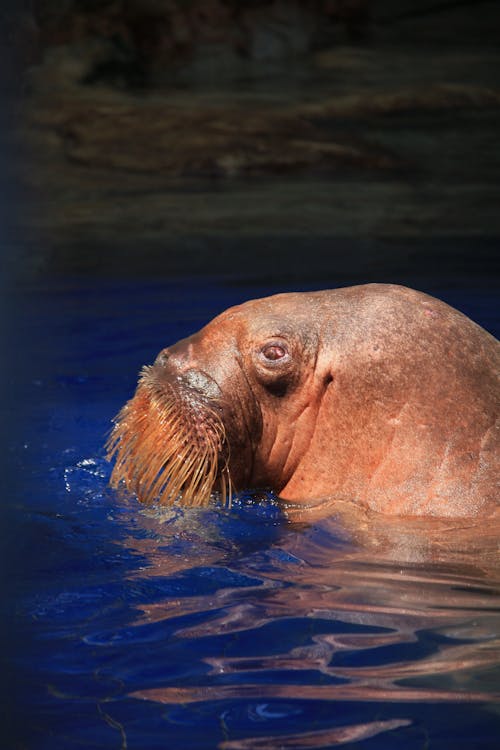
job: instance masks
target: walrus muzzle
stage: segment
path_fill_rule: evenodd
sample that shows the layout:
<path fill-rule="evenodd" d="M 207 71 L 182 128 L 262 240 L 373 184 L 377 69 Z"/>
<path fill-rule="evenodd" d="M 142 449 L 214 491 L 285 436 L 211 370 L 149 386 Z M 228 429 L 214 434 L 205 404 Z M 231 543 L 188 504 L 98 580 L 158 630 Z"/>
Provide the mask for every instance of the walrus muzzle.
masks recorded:
<path fill-rule="evenodd" d="M 206 395 L 200 386 L 205 376 L 197 372 L 191 379 L 154 365 L 143 367 L 135 395 L 123 408 L 117 416 L 106 446 L 109 459 L 114 458 L 115 462 L 111 477 L 111 485 L 116 488 L 121 482 L 144 503 L 158 502 L 165 505 L 172 504 L 179 498 L 184 505 L 199 506 L 207 505 L 213 493 L 219 493 L 223 503 L 231 501 L 231 484 L 228 467 L 228 447 L 221 413 L 222 409 L 216 398 Z"/>

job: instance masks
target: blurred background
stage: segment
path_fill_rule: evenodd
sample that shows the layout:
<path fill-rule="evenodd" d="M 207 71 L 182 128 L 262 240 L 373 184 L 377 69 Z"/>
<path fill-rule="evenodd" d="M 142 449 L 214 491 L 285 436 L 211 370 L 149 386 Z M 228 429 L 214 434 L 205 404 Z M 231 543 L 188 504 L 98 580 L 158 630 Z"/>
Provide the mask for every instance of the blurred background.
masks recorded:
<path fill-rule="evenodd" d="M 418 284 L 419 279 L 497 282 L 498 267 L 500 146 L 500 11 L 496 0 L 20 0 L 0 11 L 4 78 L 3 146 L 11 171 L 5 170 L 3 190 L 11 194 L 4 224 L 4 260 L 22 279 L 58 274 L 144 277 L 207 273 L 279 280 L 296 286 L 309 279 L 324 279 L 324 285 L 379 280 Z"/>

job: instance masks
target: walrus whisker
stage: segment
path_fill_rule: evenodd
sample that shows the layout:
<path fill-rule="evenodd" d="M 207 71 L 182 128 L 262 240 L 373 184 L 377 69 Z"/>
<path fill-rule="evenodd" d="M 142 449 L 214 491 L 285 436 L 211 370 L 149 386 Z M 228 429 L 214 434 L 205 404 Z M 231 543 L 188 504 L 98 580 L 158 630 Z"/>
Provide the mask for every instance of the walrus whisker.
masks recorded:
<path fill-rule="evenodd" d="M 186 490 L 186 495 L 196 497 L 201 504 L 208 491 L 209 493 L 213 486 L 215 477 L 209 475 L 205 477 L 202 471 L 202 466 L 198 466 L 195 474 L 190 477 L 190 483 Z"/>
<path fill-rule="evenodd" d="M 191 504 L 202 505 L 206 503 L 215 487 L 219 489 L 222 501 L 226 504 L 232 493 L 226 464 L 217 485 L 217 465 L 212 461 L 208 461 L 209 455 L 215 456 L 214 446 L 210 445 L 211 451 L 207 448 L 203 454 L 195 455 L 191 454 L 186 462 L 186 451 L 178 452 L 173 448 L 161 457 L 149 463 L 142 472 L 138 473 L 133 459 L 134 449 L 140 448 L 144 450 L 151 441 L 143 438 L 137 441 L 140 445 L 127 445 L 119 453 L 112 483 L 116 485 L 125 474 L 127 486 L 136 488 L 143 502 L 151 502 L 155 497 L 172 502 L 181 494 L 183 501 Z M 113 440 L 109 442 L 110 452 L 119 442 L 119 436 L 115 435 Z M 218 430 L 216 434 L 219 440 L 223 430 Z"/>
<path fill-rule="evenodd" d="M 199 464 L 194 472 L 184 472 L 186 479 L 183 483 L 183 497 L 193 498 L 193 500 L 202 503 L 207 493 L 207 486 L 211 489 L 213 483 L 211 476 L 204 476 L 204 472 L 201 471 L 203 467 Z"/>
<path fill-rule="evenodd" d="M 127 473 L 128 475 L 130 484 L 136 488 L 139 494 L 144 491 L 147 495 L 147 488 L 157 474 L 160 468 L 157 460 L 150 460 L 146 465 L 142 467 L 142 470 L 137 468 L 137 461 L 134 456 L 130 462 L 130 467 Z M 143 451 L 144 455 L 148 455 L 147 451 Z M 141 455 L 141 451 L 138 451 L 137 455 Z"/>
<path fill-rule="evenodd" d="M 108 459 L 115 459 L 115 464 L 111 477 L 111 485 L 115 487 L 124 482 L 128 489 L 134 491 L 141 502 L 148 503 L 158 500 L 161 504 L 173 504 L 178 498 L 185 504 L 202 506 L 207 504 L 214 491 L 219 490 L 225 502 L 230 495 L 230 483 L 228 479 L 227 459 L 221 471 L 219 459 L 226 441 L 225 430 L 218 411 L 196 392 L 187 392 L 186 398 L 176 392 L 171 384 L 162 382 L 153 367 L 145 367 L 141 372 L 136 396 L 125 405 L 115 420 L 115 425 L 106 443 Z"/>
<path fill-rule="evenodd" d="M 184 475 L 180 475 L 175 472 L 175 467 L 166 463 L 156 480 L 149 488 L 149 495 L 152 497 L 158 497 L 163 500 L 164 497 L 171 497 L 174 501 L 175 498 L 180 492 L 184 482 Z M 175 477 L 175 481 L 173 481 L 173 477 Z"/>
<path fill-rule="evenodd" d="M 151 482 L 160 470 L 161 470 L 162 466 L 167 465 L 172 462 L 172 452 L 165 451 L 165 453 L 155 454 L 154 450 L 156 442 L 153 435 L 139 447 L 144 454 L 151 457 L 149 462 L 143 466 L 142 471 L 137 472 L 136 478 L 139 483 L 143 482 L 147 482 L 149 477 Z"/>
<path fill-rule="evenodd" d="M 183 498 L 193 497 L 193 502 L 203 504 L 205 497 L 211 493 L 216 477 L 216 467 L 213 461 L 208 459 L 216 456 L 213 450 L 209 451 L 207 447 L 203 454 L 196 455 L 191 455 L 188 460 L 183 466 L 182 472 L 176 476 L 180 484 L 183 485 Z M 207 462 L 209 468 L 207 471 Z M 189 483 L 186 483 L 189 478 Z"/>

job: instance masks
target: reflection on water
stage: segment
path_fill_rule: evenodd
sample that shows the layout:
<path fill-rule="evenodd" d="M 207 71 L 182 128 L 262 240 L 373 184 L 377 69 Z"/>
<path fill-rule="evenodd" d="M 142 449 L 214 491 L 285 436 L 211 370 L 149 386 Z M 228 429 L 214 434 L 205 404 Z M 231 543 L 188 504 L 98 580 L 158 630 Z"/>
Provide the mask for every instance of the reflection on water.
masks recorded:
<path fill-rule="evenodd" d="M 145 509 L 132 498 L 108 490 L 109 469 L 100 452 L 109 421 L 148 355 L 143 349 L 145 335 L 152 353 L 157 350 L 165 319 L 156 321 L 159 304 L 149 289 L 135 309 L 134 329 L 121 333 L 124 317 L 116 311 L 100 326 L 88 326 L 90 315 L 104 321 L 97 295 L 85 310 L 85 327 L 69 317 L 71 335 L 46 372 L 29 372 L 30 428 L 12 451 L 17 467 L 23 467 L 24 490 L 14 503 L 25 542 L 20 577 L 18 647 L 15 657 L 16 678 L 23 687 L 19 710 L 20 748 L 60 750 L 71 748 L 219 748 L 223 750 L 352 747 L 367 748 L 496 748 L 500 723 L 500 579 L 498 561 L 499 527 L 469 528 L 458 521 L 404 521 L 367 514 L 343 503 L 329 520 L 301 517 L 293 506 L 280 507 L 275 497 L 264 494 L 241 495 L 230 509 Z M 67 298 L 62 293 L 52 303 L 57 314 Z M 185 324 L 194 330 L 200 321 L 191 319 Z"/>
<path fill-rule="evenodd" d="M 154 622 L 179 621 L 174 637 L 190 642 L 224 637 L 215 656 L 210 652 L 201 660 L 211 668 L 196 684 L 171 684 L 135 692 L 136 696 L 173 704 L 242 699 L 403 702 L 498 701 L 500 684 L 482 678 L 500 661 L 498 633 L 500 580 L 487 565 L 498 550 L 494 535 L 478 541 L 477 530 L 453 529 L 443 522 L 399 522 L 373 518 L 375 527 L 370 533 L 370 545 L 347 541 L 348 531 L 337 517 L 297 531 L 293 526 L 277 525 L 277 540 L 233 562 L 239 575 L 247 576 L 242 582 L 196 596 L 176 598 L 146 606 L 136 624 L 139 628 Z M 166 575 L 193 568 L 191 558 L 172 559 L 167 549 L 150 552 L 148 575 Z M 216 543 L 202 550 L 203 564 L 219 565 Z M 376 732 L 373 724 L 353 727 L 353 738 Z M 194 624 L 184 624 L 183 617 L 197 615 Z M 182 513 L 183 528 L 191 513 Z M 418 550 L 419 562 L 413 562 L 414 550 Z M 384 721 L 376 731 L 388 729 Z M 384 531 L 377 534 L 377 521 Z M 136 545 L 144 553 L 144 544 Z"/>
<path fill-rule="evenodd" d="M 99 461 L 87 461 L 66 471 L 71 494 L 87 484 L 87 493 L 80 497 L 81 519 L 90 512 L 83 537 L 95 530 L 120 538 L 115 554 L 121 561 L 119 576 L 103 570 L 114 566 L 107 556 L 99 574 L 77 579 L 77 590 L 39 593 L 30 602 L 39 640 L 57 645 L 50 664 L 42 659 L 46 683 L 42 714 L 57 709 L 63 717 L 90 703 L 98 707 L 90 721 L 102 747 L 158 747 L 164 740 L 169 746 L 231 749 L 260 748 L 323 748 L 366 741 L 366 747 L 421 747 L 425 737 L 438 738 L 436 747 L 451 747 L 462 736 L 479 741 L 464 747 L 494 747 L 500 703 L 500 578 L 490 564 L 498 548 L 492 534 L 479 540 L 476 530 L 453 529 L 443 522 L 407 522 L 371 517 L 372 528 L 356 541 L 346 519 L 345 509 L 335 517 L 310 526 L 288 522 L 274 498 L 251 495 L 239 499 L 231 509 L 143 509 L 131 498 L 115 498 L 102 486 L 109 469 Z M 68 730 L 35 747 L 74 747 L 85 734 L 85 723 Z M 96 515 L 95 494 L 98 487 L 104 512 Z M 75 567 L 66 548 L 60 563 Z M 61 583 L 73 578 L 54 567 Z M 64 542 L 72 547 L 67 529 Z M 383 735 L 382 746 L 374 739 Z"/>

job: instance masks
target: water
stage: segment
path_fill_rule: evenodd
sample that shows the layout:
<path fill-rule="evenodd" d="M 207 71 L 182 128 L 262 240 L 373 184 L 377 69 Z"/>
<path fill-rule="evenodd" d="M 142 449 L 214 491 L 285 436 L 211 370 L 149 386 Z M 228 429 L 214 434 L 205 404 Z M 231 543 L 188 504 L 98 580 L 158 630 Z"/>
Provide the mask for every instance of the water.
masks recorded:
<path fill-rule="evenodd" d="M 12 743 L 3 746 L 32 750 L 190 748 L 252 749 L 353 747 L 360 748 L 495 748 L 500 727 L 499 583 L 494 530 L 452 530 L 439 524 L 357 520 L 347 513 L 310 526 L 288 523 L 273 495 L 245 493 L 230 508 L 157 510 L 140 507 L 134 499 L 108 489 L 109 470 L 102 448 L 112 417 L 133 391 L 140 366 L 153 360 L 159 349 L 191 333 L 232 303 L 282 290 L 273 285 L 248 287 L 231 278 L 169 282 L 86 281 L 69 278 L 23 289 L 11 303 L 11 360 L 6 376 L 10 395 L 2 409 L 11 482 L 5 485 L 4 566 L 10 671 L 5 672 Z M 428 288 L 498 335 L 500 324 L 493 291 Z"/>

